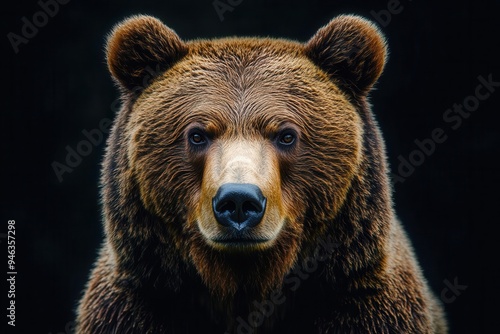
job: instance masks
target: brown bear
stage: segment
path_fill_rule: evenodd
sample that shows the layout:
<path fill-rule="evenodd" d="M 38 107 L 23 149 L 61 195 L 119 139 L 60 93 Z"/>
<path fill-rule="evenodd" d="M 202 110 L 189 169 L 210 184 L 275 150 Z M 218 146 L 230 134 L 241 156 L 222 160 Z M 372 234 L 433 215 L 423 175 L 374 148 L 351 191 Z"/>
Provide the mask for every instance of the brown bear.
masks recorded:
<path fill-rule="evenodd" d="M 107 63 L 122 93 L 123 106 L 114 123 L 108 142 L 102 174 L 102 198 L 106 237 L 78 311 L 76 333 L 447 333 L 442 307 L 429 290 L 404 231 L 394 212 L 383 141 L 366 97 L 383 70 L 387 55 L 385 38 L 373 24 L 357 16 L 339 16 L 318 31 L 307 43 L 265 38 L 232 38 L 184 42 L 157 18 L 136 15 L 115 26 L 107 42 Z"/>

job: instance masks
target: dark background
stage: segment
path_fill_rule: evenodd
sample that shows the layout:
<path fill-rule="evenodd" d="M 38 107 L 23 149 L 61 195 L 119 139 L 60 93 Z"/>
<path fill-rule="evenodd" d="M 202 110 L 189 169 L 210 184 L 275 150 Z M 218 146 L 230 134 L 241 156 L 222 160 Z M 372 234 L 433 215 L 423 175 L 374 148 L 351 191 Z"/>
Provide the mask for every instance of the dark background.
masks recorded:
<path fill-rule="evenodd" d="M 207 38 L 231 35 L 252 35 L 282 37 L 305 41 L 337 14 L 354 13 L 374 20 L 373 11 L 385 10 L 392 1 L 243 1 L 225 14 L 222 22 L 210 1 L 72 1 L 59 7 L 58 12 L 15 54 L 6 35 L 10 32 L 21 34 L 23 16 L 33 23 L 33 15 L 42 9 L 36 0 L 3 2 L 1 9 L 2 58 L 0 75 L 4 102 L 1 113 L 1 233 L 7 232 L 7 219 L 16 220 L 16 329 L 18 333 L 69 333 L 75 310 L 102 239 L 101 215 L 98 194 L 99 167 L 104 144 L 97 145 L 71 173 L 65 173 L 59 181 L 51 165 L 55 161 L 65 164 L 68 146 L 74 149 L 85 137 L 82 131 L 96 129 L 103 118 L 113 118 L 118 94 L 107 71 L 103 50 L 105 37 L 115 23 L 131 14 L 142 13 L 157 16 L 176 31 L 182 39 Z M 451 290 L 445 291 L 446 298 L 457 297 L 445 305 L 452 333 L 493 333 L 498 331 L 498 294 L 500 279 L 498 268 L 498 201 L 500 141 L 499 131 L 500 87 L 454 131 L 442 118 L 445 111 L 474 93 L 480 75 L 500 82 L 500 29 L 499 19 L 500 1 L 452 1 L 442 2 L 401 0 L 398 13 L 379 26 L 389 41 L 390 57 L 385 71 L 370 98 L 386 141 L 388 158 L 393 172 L 397 173 L 401 158 L 407 159 L 417 148 L 415 141 L 430 138 L 433 128 L 442 128 L 448 137 L 404 181 L 396 184 L 394 198 L 397 211 L 412 240 L 424 273 L 438 296 L 454 280 L 468 287 L 455 296 Z M 0 235 L 2 267 L 6 269 L 7 255 L 5 234 Z M 7 287 L 3 278 L 1 310 L 7 307 Z M 2 326 L 8 321 L 2 314 Z"/>

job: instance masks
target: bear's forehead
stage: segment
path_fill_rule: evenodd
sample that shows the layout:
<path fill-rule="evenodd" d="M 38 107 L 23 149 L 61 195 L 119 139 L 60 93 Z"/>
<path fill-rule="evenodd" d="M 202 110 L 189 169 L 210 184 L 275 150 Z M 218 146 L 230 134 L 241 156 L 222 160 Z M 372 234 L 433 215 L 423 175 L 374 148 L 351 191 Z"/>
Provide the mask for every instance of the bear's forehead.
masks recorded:
<path fill-rule="evenodd" d="M 262 38 L 222 38 L 224 39 L 204 40 L 197 40 L 188 43 L 189 54 L 194 55 L 210 56 L 218 58 L 225 58 L 228 56 L 236 56 L 240 59 L 250 60 L 270 56 L 274 58 L 284 55 L 299 57 L 304 57 L 304 46 L 297 42 L 280 39 Z"/>
<path fill-rule="evenodd" d="M 343 95 L 326 74 L 316 67 L 305 55 L 301 44 L 284 40 L 245 38 L 247 39 L 222 39 L 210 41 L 198 41 L 189 43 L 189 54 L 158 78 L 153 85 L 146 90 L 146 94 L 152 94 L 158 97 L 173 100 L 177 98 L 184 100 L 190 97 L 203 97 L 205 101 L 224 102 L 227 98 L 234 101 L 243 99 L 249 103 L 259 104 L 272 101 L 292 102 L 297 99 L 303 102 L 319 102 L 332 96 L 332 92 L 338 96 Z"/>
<path fill-rule="evenodd" d="M 146 119 L 156 114 L 155 118 L 174 119 L 182 126 L 194 121 L 206 124 L 216 124 L 220 128 L 229 122 L 250 125 L 255 128 L 276 127 L 284 122 L 303 123 L 303 119 L 320 120 L 325 111 L 344 114 L 347 109 L 351 109 L 348 100 L 336 85 L 303 54 L 302 44 L 287 41 L 249 38 L 250 39 L 228 39 L 190 42 L 188 55 L 167 71 L 150 86 L 139 99 L 135 106 Z"/>
<path fill-rule="evenodd" d="M 284 40 L 249 38 L 230 38 L 208 41 L 198 41 L 189 43 L 189 52 L 185 59 L 177 64 L 177 68 L 186 79 L 197 78 L 196 85 L 204 81 L 211 83 L 218 80 L 220 84 L 239 85 L 232 88 L 250 88 L 245 85 L 252 84 L 261 87 L 268 84 L 270 88 L 285 88 L 290 85 L 305 84 L 309 81 L 324 81 L 328 83 L 329 79 L 304 55 L 303 45 L 293 42 Z"/>

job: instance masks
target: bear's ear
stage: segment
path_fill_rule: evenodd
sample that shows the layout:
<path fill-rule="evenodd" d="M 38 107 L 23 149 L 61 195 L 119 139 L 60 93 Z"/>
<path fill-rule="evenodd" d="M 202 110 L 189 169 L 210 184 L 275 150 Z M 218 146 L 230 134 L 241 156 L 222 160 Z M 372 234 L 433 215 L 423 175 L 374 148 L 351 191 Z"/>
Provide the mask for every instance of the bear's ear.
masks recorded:
<path fill-rule="evenodd" d="M 157 76 L 169 68 L 187 54 L 188 48 L 186 44 L 180 40 L 176 33 L 165 25 L 159 20 L 149 16 L 140 15 L 131 17 L 116 25 L 108 37 L 106 48 L 106 54 L 108 67 L 112 75 L 115 79 L 126 91 L 133 92 L 140 92 L 150 84 L 153 78 Z"/>
<path fill-rule="evenodd" d="M 385 39 L 377 27 L 369 21 L 360 17 L 352 15 L 343 15 L 335 18 L 317 32 L 305 45 L 305 51 L 308 57 L 344 89 L 355 95 L 366 95 L 381 74 L 386 61 L 387 51 Z"/>

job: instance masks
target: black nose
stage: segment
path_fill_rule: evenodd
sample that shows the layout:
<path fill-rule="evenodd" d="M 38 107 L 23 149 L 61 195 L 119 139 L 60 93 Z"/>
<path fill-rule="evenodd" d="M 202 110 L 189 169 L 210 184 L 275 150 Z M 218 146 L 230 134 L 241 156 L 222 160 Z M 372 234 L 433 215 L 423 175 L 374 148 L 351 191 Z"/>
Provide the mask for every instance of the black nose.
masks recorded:
<path fill-rule="evenodd" d="M 256 226 L 261 221 L 265 211 L 266 203 L 266 199 L 257 185 L 250 184 L 228 183 L 221 186 L 218 190 L 216 195 L 213 199 L 213 209 L 215 217 L 219 224 L 228 227 L 232 227 L 239 230 Z"/>

